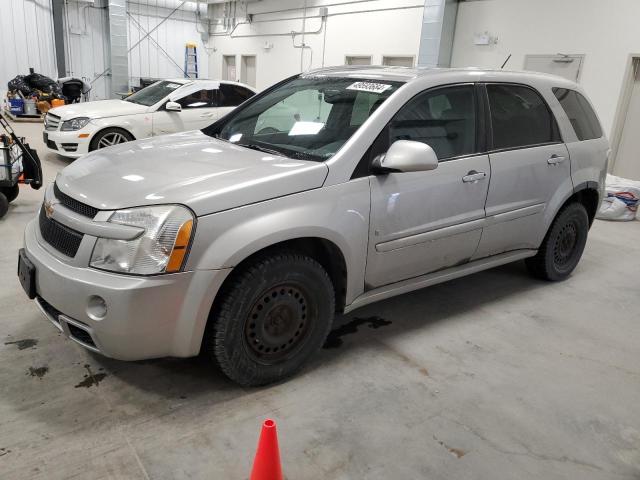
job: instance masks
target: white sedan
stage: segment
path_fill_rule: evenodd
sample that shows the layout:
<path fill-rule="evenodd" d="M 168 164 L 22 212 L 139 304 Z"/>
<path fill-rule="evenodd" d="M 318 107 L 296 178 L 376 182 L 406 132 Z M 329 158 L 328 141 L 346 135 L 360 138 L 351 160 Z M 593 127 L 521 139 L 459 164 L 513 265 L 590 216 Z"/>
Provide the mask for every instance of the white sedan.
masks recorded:
<path fill-rule="evenodd" d="M 255 94 L 255 90 L 249 86 L 235 82 L 185 79 L 159 81 L 121 100 L 106 100 L 66 105 L 49 110 L 45 118 L 44 142 L 49 150 L 67 157 L 77 158 L 91 151 L 129 141 L 159 135 L 204 128 L 212 123 Z"/>

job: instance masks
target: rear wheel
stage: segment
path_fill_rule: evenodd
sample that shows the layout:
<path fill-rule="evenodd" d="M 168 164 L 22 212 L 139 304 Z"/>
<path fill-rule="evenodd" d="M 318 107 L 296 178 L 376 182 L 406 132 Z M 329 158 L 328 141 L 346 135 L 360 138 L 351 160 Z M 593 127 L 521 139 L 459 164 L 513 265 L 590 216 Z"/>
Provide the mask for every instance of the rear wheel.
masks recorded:
<path fill-rule="evenodd" d="M 552 281 L 562 280 L 569 276 L 577 265 L 585 248 L 589 226 L 589 218 L 584 205 L 577 203 L 572 203 L 565 207 L 557 216 L 544 239 L 536 256 L 527 259 L 526 264 L 529 270 L 535 277 Z"/>
<path fill-rule="evenodd" d="M 19 193 L 19 186 L 20 185 L 16 184 L 10 187 L 4 187 L 0 188 L 0 192 L 6 197 L 8 202 L 11 202 L 16 199 Z"/>
<path fill-rule="evenodd" d="M 332 323 L 335 307 L 334 289 L 327 273 L 320 264 L 310 257 L 295 252 L 283 252 L 260 258 L 238 271 L 233 273 L 214 312 L 203 346 L 229 378 L 244 386 L 258 386 L 284 379 L 299 370 L 307 359 L 323 345 Z"/>
<path fill-rule="evenodd" d="M 127 142 L 134 140 L 134 137 L 128 131 L 118 128 L 107 128 L 96 135 L 91 141 L 89 150 L 91 151 Z"/>

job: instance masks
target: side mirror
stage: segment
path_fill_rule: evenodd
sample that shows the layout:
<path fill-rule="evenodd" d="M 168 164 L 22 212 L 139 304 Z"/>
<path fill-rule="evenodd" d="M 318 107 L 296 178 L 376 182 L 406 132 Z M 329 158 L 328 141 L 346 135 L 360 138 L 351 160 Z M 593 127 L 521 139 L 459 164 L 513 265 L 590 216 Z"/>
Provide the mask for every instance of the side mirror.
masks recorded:
<path fill-rule="evenodd" d="M 438 159 L 433 149 L 428 145 L 421 142 L 406 140 L 397 140 L 391 146 L 386 154 L 378 156 L 374 160 L 372 165 L 374 172 L 378 173 L 401 172 L 412 172 L 427 171 L 436 169 L 438 165 Z"/>
<path fill-rule="evenodd" d="M 180 112 L 182 109 L 181 105 L 179 103 L 171 101 L 168 101 L 165 105 L 165 109 L 168 111 Z"/>

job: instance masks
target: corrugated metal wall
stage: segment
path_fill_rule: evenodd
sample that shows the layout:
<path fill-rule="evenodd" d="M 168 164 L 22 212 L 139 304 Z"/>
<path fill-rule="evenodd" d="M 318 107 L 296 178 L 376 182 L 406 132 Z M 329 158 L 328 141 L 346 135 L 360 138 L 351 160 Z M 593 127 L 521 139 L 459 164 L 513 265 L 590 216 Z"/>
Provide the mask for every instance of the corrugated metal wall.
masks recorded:
<path fill-rule="evenodd" d="M 0 39 L 2 43 L 0 50 L 0 91 L 4 92 L 7 87 L 7 82 L 18 74 L 27 75 L 29 67 L 33 67 L 36 72 L 55 78 L 57 74 L 55 60 L 51 6 L 51 0 L 2 0 L 2 13 L 0 17 Z"/>
<path fill-rule="evenodd" d="M 90 97 L 94 100 L 110 98 L 109 56 L 107 0 L 83 1 L 68 0 L 64 14 L 66 49 L 65 55 L 67 72 L 56 72 L 51 0 L 0 0 L 3 12 L 0 16 L 0 38 L 3 47 L 0 51 L 0 91 L 5 91 L 8 80 L 19 74 L 28 74 L 28 67 L 34 67 L 36 71 L 53 78 L 60 76 L 80 76 L 93 85 Z M 202 26 L 198 24 L 193 2 L 183 4 L 174 0 L 137 0 L 127 3 L 127 29 L 130 47 L 141 42 L 128 52 L 130 84 L 137 85 L 140 77 L 183 77 L 184 51 L 186 42 L 196 42 L 198 46 L 198 58 L 200 77 L 206 77 L 208 70 L 208 55 L 204 48 L 201 36 Z M 146 32 L 153 31 L 150 38 L 143 38 Z"/>

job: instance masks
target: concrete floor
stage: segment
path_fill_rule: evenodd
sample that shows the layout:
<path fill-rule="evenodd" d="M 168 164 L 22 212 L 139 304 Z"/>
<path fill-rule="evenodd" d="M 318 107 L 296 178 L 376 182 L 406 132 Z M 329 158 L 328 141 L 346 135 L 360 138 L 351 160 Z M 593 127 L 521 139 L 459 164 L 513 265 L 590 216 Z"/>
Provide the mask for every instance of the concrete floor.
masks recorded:
<path fill-rule="evenodd" d="M 247 479 L 261 422 L 266 417 L 277 419 L 285 475 L 290 479 L 640 479 L 640 222 L 612 223 L 596 221 L 581 264 L 568 282 L 552 284 L 531 280 L 521 262 L 372 305 L 339 320 L 328 345 L 300 375 L 283 384 L 261 389 L 239 389 L 201 359 L 168 359 L 125 364 L 94 355 L 60 336 L 24 295 L 15 276 L 17 250 L 21 245 L 23 228 L 39 207 L 42 193 L 25 188 L 0 224 L 0 335 L 0 478 L 69 479 L 73 478 L 172 479 Z M 40 142 L 41 126 L 18 124 L 18 133 L 27 134 L 42 154 L 48 181 L 69 161 L 45 152 Z"/>

